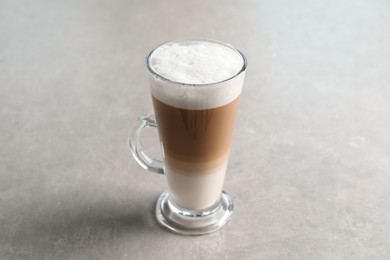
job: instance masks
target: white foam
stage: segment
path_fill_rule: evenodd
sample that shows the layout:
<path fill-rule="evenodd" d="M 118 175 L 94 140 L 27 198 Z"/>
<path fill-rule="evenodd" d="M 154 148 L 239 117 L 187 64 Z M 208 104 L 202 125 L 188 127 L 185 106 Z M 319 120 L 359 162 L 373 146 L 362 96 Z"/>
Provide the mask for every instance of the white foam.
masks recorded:
<path fill-rule="evenodd" d="M 245 65 L 243 56 L 235 49 L 216 42 L 202 41 L 185 41 L 181 42 L 171 42 L 161 46 L 155 50 L 150 54 L 148 62 L 152 71 L 161 76 L 151 75 L 151 91 L 153 96 L 163 102 L 177 107 L 189 109 L 207 109 L 221 106 L 231 102 L 237 98 L 241 93 L 245 70 L 243 70 Z M 183 83 L 186 85 L 180 84 L 176 83 Z"/>
<path fill-rule="evenodd" d="M 229 78 L 237 74 L 241 69 L 243 65 L 243 60 L 240 54 L 233 49 L 224 45 L 213 42 L 189 41 L 177 42 L 169 43 L 158 48 L 153 52 L 150 58 L 150 64 L 153 70 L 158 74 L 172 81 L 177 82 L 191 84 L 206 84 L 218 82 Z"/>

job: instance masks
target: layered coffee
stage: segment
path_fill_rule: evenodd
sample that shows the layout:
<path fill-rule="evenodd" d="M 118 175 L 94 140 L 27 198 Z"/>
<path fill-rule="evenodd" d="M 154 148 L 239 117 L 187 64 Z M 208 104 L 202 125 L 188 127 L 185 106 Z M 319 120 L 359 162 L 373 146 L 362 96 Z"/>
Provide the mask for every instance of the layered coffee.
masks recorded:
<path fill-rule="evenodd" d="M 148 56 L 148 65 L 152 73 L 151 82 L 152 97 L 164 160 L 164 170 L 167 175 L 170 195 L 174 203 L 181 207 L 191 210 L 198 210 L 212 206 L 218 199 L 221 193 L 229 155 L 231 139 L 245 71 L 245 63 L 241 54 L 233 48 L 219 43 L 204 41 L 186 41 L 188 42 L 169 43 L 158 48 Z"/>

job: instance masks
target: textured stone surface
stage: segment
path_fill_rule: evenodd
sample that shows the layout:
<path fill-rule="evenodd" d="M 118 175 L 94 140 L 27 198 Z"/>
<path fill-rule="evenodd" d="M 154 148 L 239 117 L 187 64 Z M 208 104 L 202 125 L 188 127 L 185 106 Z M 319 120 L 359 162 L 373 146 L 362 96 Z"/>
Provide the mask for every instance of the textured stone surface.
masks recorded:
<path fill-rule="evenodd" d="M 390 5 L 387 0 L 305 1 L 270 0 L 252 1 L 101 1 L 0 0 L 0 259 L 340 259 L 390 259 Z M 149 50 L 165 40 L 188 38 L 211 38 L 231 43 L 247 54 L 249 65 L 235 135 L 225 188 L 234 198 L 236 207 L 233 220 L 219 232 L 200 237 L 183 237 L 172 234 L 158 227 L 153 217 L 154 203 L 159 194 L 166 189 L 165 177 L 144 172 L 130 156 L 127 146 L 128 129 L 139 115 L 150 111 L 151 105 L 144 59 Z M 151 131 L 147 147 L 156 153 L 155 137 Z"/>

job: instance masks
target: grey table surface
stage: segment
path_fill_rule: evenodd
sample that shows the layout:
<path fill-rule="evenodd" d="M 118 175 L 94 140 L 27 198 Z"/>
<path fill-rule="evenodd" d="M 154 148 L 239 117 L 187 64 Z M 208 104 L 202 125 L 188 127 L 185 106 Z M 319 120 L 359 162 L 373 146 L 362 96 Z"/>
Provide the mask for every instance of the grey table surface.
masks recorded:
<path fill-rule="evenodd" d="M 271 0 L 249 1 L 150 1 L 100 0 L 94 1 L 0 0 L 0 259 L 390 259 L 390 2 L 386 0 L 304 1 Z M 127 144 L 128 129 L 139 115 L 150 112 L 151 104 L 144 56 L 159 43 L 178 38 L 211 38 L 231 43 L 245 53 L 248 59 L 248 69 L 224 188 L 232 195 L 235 203 L 234 218 L 222 230 L 206 236 L 194 237 L 177 236 L 159 227 L 153 216 L 155 200 L 167 188 L 165 177 L 145 172 L 131 157 Z M 159 154 L 155 132 L 150 132 L 145 145 L 151 153 Z"/>

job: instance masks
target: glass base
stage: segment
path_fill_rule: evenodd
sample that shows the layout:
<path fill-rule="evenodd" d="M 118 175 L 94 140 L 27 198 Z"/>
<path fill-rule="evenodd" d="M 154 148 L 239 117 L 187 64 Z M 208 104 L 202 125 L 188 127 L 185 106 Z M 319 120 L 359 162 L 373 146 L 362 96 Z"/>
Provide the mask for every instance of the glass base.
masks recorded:
<path fill-rule="evenodd" d="M 170 200 L 169 192 L 165 191 L 157 200 L 156 209 L 156 218 L 160 224 L 172 232 L 183 235 L 204 235 L 216 231 L 226 224 L 230 219 L 233 213 L 233 202 L 230 196 L 226 193 L 222 192 L 220 199 L 212 206 L 206 209 L 198 211 L 193 211 L 184 209 L 177 206 Z"/>

